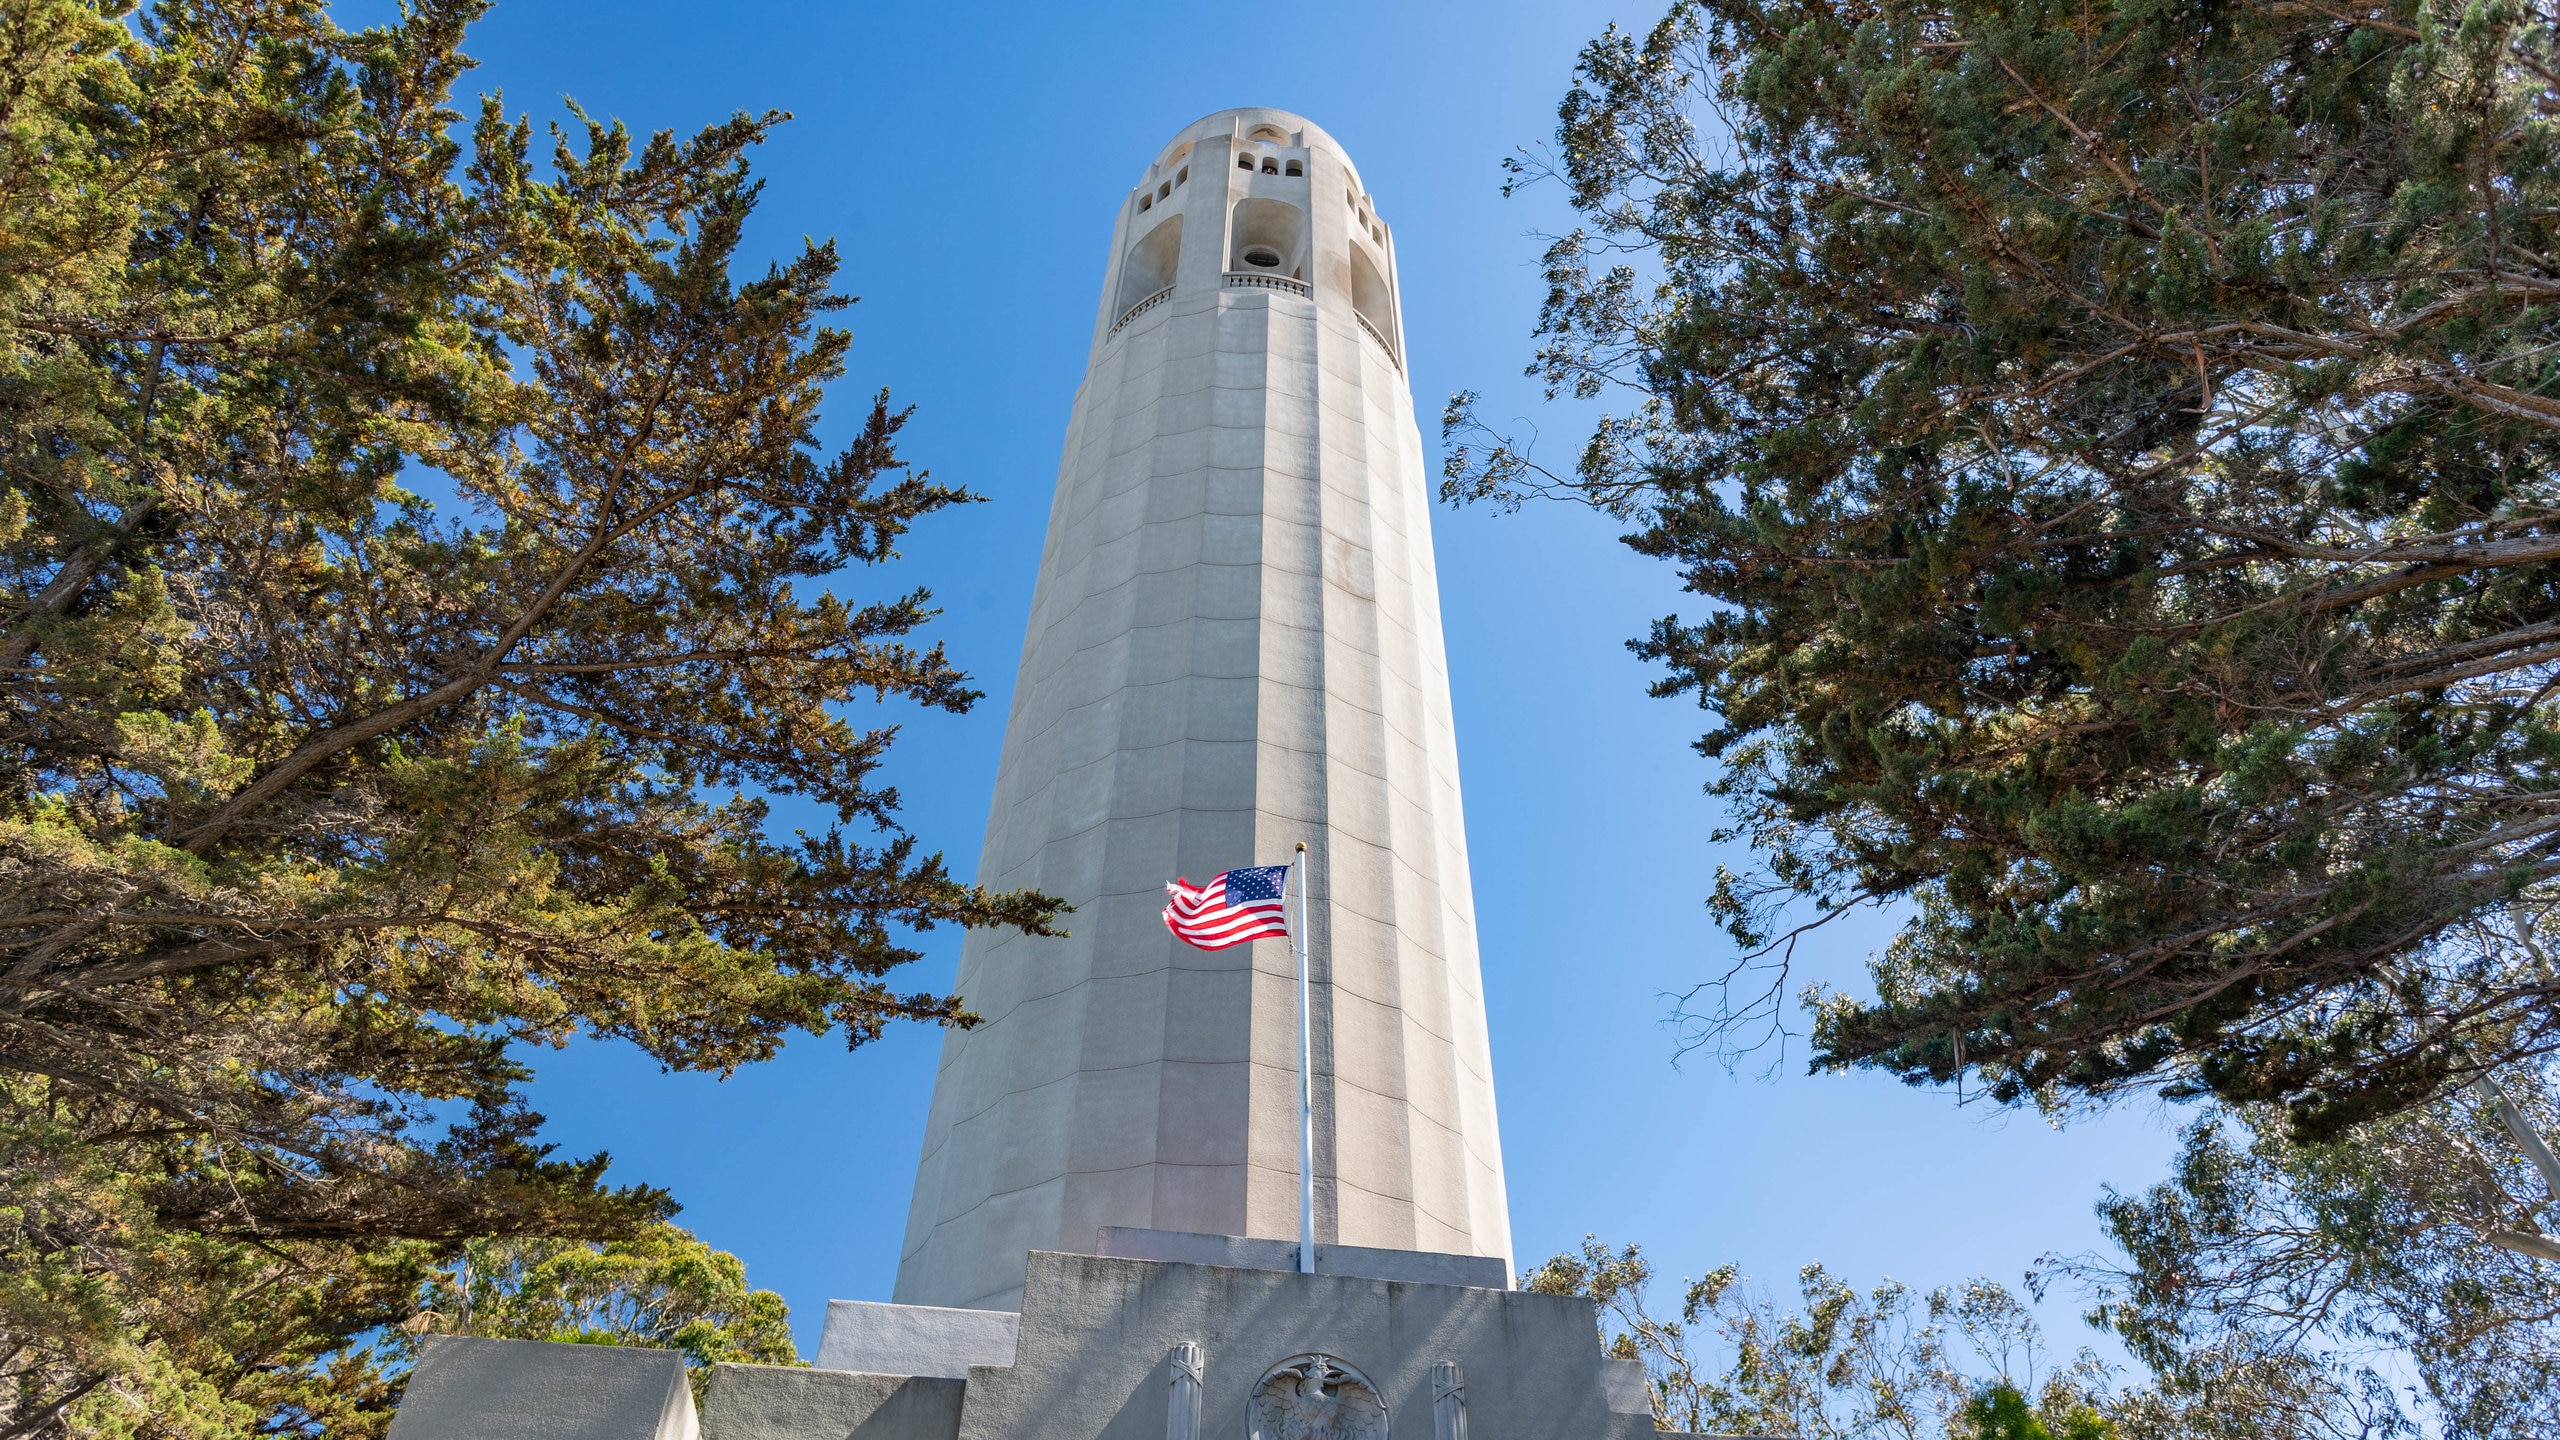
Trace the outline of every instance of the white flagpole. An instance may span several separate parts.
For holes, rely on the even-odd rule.
[[[1299,1253],[1299,1273],[1315,1273],[1313,1183],[1311,1026],[1308,947],[1310,930],[1306,843],[1297,843],[1294,867],[1297,873],[1299,895],[1297,945],[1301,1158],[1301,1243]]]

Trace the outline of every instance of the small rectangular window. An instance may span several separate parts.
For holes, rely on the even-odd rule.
[[[1187,182],[1188,172],[1187,166],[1183,166],[1178,172],[1175,181],[1176,185],[1180,185]]]

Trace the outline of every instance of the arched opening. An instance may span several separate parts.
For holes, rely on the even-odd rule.
[[[1188,173],[1188,167],[1184,166],[1177,173],[1174,183],[1178,186],[1187,183]]]
[[[1172,188],[1172,182],[1168,181],[1160,185],[1155,194],[1156,199],[1163,199],[1170,195]]]
[[[1248,154],[1241,154],[1238,158],[1238,168],[1250,171],[1254,168],[1254,158]]]
[[[1124,263],[1117,308],[1122,312],[1173,284],[1180,253],[1183,221],[1182,215],[1174,214],[1162,220],[1133,246]]]
[[[1392,349],[1394,344],[1394,307],[1392,293],[1381,269],[1364,248],[1354,245],[1351,249],[1351,273],[1354,308]]]
[[[1267,175],[1276,175],[1280,172],[1276,160],[1270,157],[1264,157],[1261,162],[1261,173]]]
[[[1288,176],[1295,177],[1303,177],[1304,172],[1302,162],[1295,160],[1288,160],[1285,165],[1284,173]]]
[[[1240,201],[1234,206],[1229,270],[1233,272],[1281,275],[1303,280],[1306,255],[1306,224],[1304,212],[1294,204],[1266,198],[1251,198]]]
[[[1151,208],[1153,201],[1153,196],[1146,194],[1139,195],[1138,209],[1142,214]]]

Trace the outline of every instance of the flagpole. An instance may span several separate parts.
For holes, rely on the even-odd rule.
[[[1301,1167],[1301,1244],[1299,1250],[1299,1273],[1315,1273],[1313,1184],[1311,1018],[1308,948],[1311,925],[1307,873],[1307,845],[1298,841],[1293,869],[1297,872],[1299,899],[1297,938]]]

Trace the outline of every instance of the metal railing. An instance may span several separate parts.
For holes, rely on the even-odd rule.
[[[1129,307],[1111,326],[1106,337],[1114,336],[1135,318],[1169,298],[1176,287],[1168,286]]]

